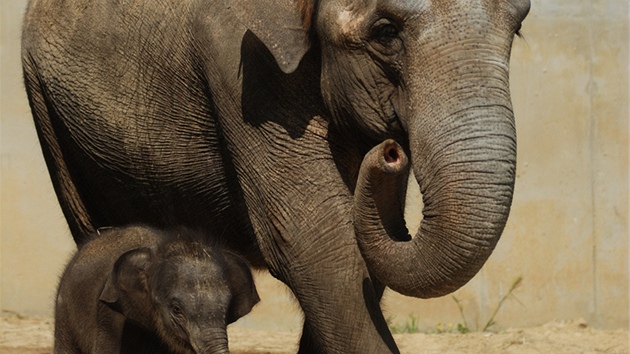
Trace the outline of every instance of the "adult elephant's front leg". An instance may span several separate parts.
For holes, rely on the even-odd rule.
[[[315,339],[316,333],[311,325],[309,321],[305,321],[299,346],[300,350],[300,353],[319,353],[324,352],[324,349],[319,345]],[[373,286],[375,291],[376,301],[380,302],[386,287],[379,281],[372,276],[371,277]],[[391,345],[391,337],[388,329],[387,333],[383,333],[385,341],[389,348],[393,352],[398,352],[398,349]],[[380,311],[372,305],[368,311]],[[377,327],[379,332],[382,333],[382,327]],[[360,346],[362,349],[364,346]]]
[[[257,230],[259,244],[271,272],[292,289],[304,312],[305,322],[303,335],[300,345],[300,353],[377,353],[398,352],[380,309],[377,295],[371,283],[368,271],[356,243],[351,217],[351,196],[338,175],[332,161],[322,160],[292,164],[290,160],[282,159],[282,165],[265,171],[267,179],[273,181],[273,187],[259,183],[257,195],[261,198],[256,204],[266,206],[251,214],[254,226]],[[287,178],[296,174],[301,178]]]
[[[332,204],[311,213],[320,216],[318,222],[291,236],[292,240],[278,232],[274,237],[277,259],[271,267],[273,272],[291,288],[299,301],[305,316],[304,330],[300,344],[300,353],[375,353],[398,352],[381,312],[377,296],[372,285],[366,268],[354,240],[352,225],[339,217],[339,209]]]

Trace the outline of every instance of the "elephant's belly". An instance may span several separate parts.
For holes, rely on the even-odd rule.
[[[162,140],[135,140],[135,149],[110,146],[109,154],[105,156],[88,153],[81,147],[69,141],[65,141],[64,147],[67,152],[67,163],[80,195],[96,228],[134,224],[143,224],[160,228],[183,226],[198,230],[245,257],[254,265],[263,266],[262,257],[259,253],[249,220],[236,174],[226,161],[220,141],[207,136],[203,140],[185,139],[185,134]]]

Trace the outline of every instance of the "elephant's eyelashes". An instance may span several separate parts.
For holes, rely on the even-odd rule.
[[[376,40],[385,45],[390,43],[397,38],[399,31],[397,27],[387,21],[386,23],[380,23],[375,26],[372,31],[372,37]]]
[[[180,304],[179,300],[175,299],[174,299],[170,301],[169,307],[172,315],[177,318],[180,319],[184,316],[183,311]]]
[[[374,48],[385,55],[392,55],[401,51],[403,47],[402,41],[399,35],[400,31],[399,26],[389,19],[381,18],[372,25],[370,32],[370,39]]]

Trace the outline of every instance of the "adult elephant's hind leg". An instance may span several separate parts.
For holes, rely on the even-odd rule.
[[[25,85],[38,136],[41,144],[42,150],[50,175],[56,194],[65,217],[67,221],[74,240],[77,245],[81,245],[87,239],[86,235],[93,233],[95,229],[86,208],[80,196],[64,158],[63,152],[52,120],[58,118],[52,108],[52,104],[46,97],[45,88],[39,77],[36,67],[28,57],[23,60]]]

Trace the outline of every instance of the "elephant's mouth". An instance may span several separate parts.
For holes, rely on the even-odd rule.
[[[404,121],[396,108],[396,106],[394,106],[392,110],[392,113],[389,119],[394,132],[396,132],[398,136],[395,137],[395,140],[400,142],[401,141],[401,137],[406,137],[408,133],[407,134],[407,129],[405,129],[405,125],[403,123]]]
[[[389,105],[384,111],[384,118],[389,130],[389,134],[383,137],[375,144],[373,146],[387,139],[393,139],[404,148],[403,152],[411,159],[411,151],[409,146],[410,120],[409,110],[407,101],[403,99],[407,95],[399,88],[399,92],[389,97]]]
[[[370,148],[387,139],[392,139],[399,143],[404,149],[403,153],[410,157],[409,138],[407,128],[404,117],[405,117],[404,113],[399,111],[396,104],[390,103],[389,107],[383,108],[382,112],[378,112],[385,127],[382,132],[371,133],[373,140],[370,146]]]

